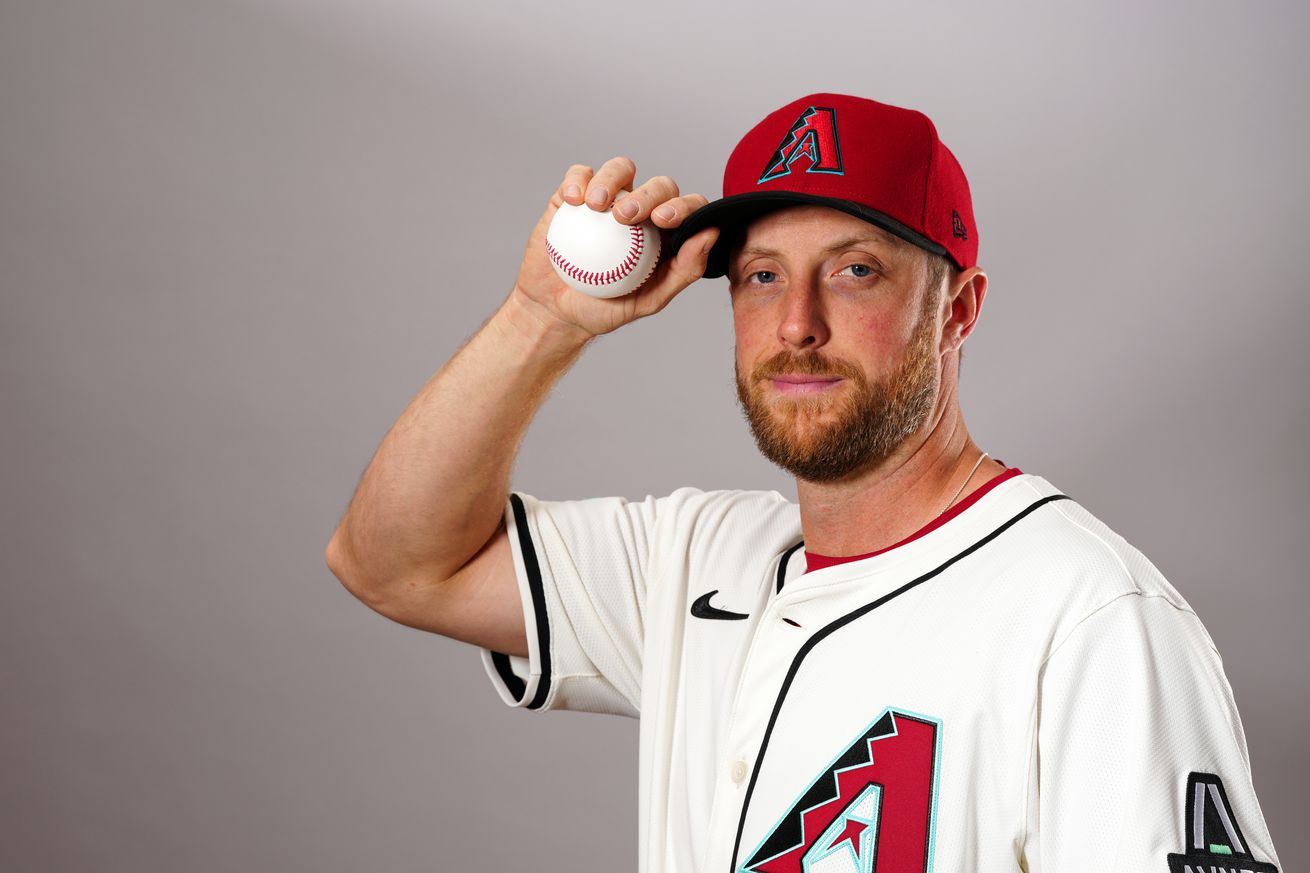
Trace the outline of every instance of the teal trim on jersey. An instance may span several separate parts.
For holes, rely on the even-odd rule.
[[[931,873],[934,867],[936,824],[938,817],[939,787],[941,767],[942,741],[944,725],[941,719],[907,710],[893,710],[893,720],[897,711],[907,716],[935,724],[934,739],[934,753],[931,795],[930,815],[928,829],[925,873]]]
[[[1209,844],[1209,852],[1213,854],[1231,855],[1233,851],[1231,847],[1225,845],[1213,844]]]
[[[936,724],[937,728],[934,734],[935,742],[932,793],[930,819],[928,829],[928,838],[927,857],[925,873],[931,873],[934,864],[936,835],[936,823],[938,819],[939,787],[941,767],[942,739],[944,728],[942,721],[925,715],[915,714],[916,717],[932,721]]]
[[[924,873],[932,873],[935,855],[935,834],[938,815],[938,798],[941,763],[943,722],[937,718],[908,710],[890,706],[885,708],[856,735],[863,736],[885,717],[890,716],[892,723],[892,731],[877,738],[882,739],[898,736],[897,716],[903,716],[933,724],[935,728],[931,796]],[[813,779],[796,797],[802,797],[824,778],[829,777],[836,781],[838,774],[862,767],[869,766],[869,762],[861,762],[839,770],[833,770],[834,766],[850,746],[839,751],[828,763],[821,774]],[[775,822],[748,856],[752,858],[760,851],[771,836],[791,813],[789,808]],[[832,800],[828,799],[800,812],[802,845],[805,845],[804,815]],[[846,816],[840,814],[815,842],[816,848]],[[757,867],[795,850],[794,846],[758,862]],[[881,818],[881,791],[879,791],[875,822]],[[802,858],[803,870],[809,871],[809,852]],[[754,873],[745,865],[739,865],[736,873]],[[869,856],[871,866],[876,859],[876,851]],[[863,797],[866,792],[862,792],[857,799]]]

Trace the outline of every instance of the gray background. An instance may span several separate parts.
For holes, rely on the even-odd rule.
[[[0,868],[47,871],[203,871],[626,870],[635,859],[635,721],[578,715],[530,715],[506,709],[485,682],[475,649],[392,624],[358,604],[327,572],[322,551],[365,463],[404,404],[508,292],[527,232],[566,165],[622,154],[714,197],[729,148],[763,113],[814,89],[853,92],[928,111],[970,175],[991,291],[965,363],[962,398],[974,436],[994,456],[1055,481],[1146,552],[1194,605],[1219,645],[1245,723],[1256,787],[1285,863],[1304,848],[1307,712],[1305,543],[1310,419],[1304,355],[1310,135],[1306,107],[1310,13],[1299,3],[903,4],[448,4],[405,0],[5,1],[0,6],[0,446],[3,474],[0,628]],[[720,282],[698,284],[663,313],[597,343],[552,399],[529,435],[514,486],[544,497],[664,493],[679,485],[791,488],[756,455],[733,403],[727,292]]]

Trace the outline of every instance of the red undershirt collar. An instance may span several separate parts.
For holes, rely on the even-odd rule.
[[[902,546],[935,530],[960,514],[975,503],[983,496],[995,487],[1005,481],[1021,474],[1021,470],[1017,468],[1007,468],[990,479],[962,501],[949,509],[909,536],[894,544],[873,552],[861,555],[836,557],[823,555],[806,550],[806,573],[836,565],[880,555]]]

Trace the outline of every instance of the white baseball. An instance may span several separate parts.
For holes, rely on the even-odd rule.
[[[547,230],[546,247],[553,266],[562,279],[574,289],[595,297],[612,298],[628,294],[640,286],[653,272],[659,258],[661,243],[659,230],[648,220],[632,226],[619,223],[610,212],[596,212],[585,205],[575,206],[565,203],[559,207]]]

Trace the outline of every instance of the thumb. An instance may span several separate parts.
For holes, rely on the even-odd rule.
[[[651,290],[645,302],[649,308],[646,314],[660,312],[676,295],[702,277],[706,269],[709,253],[720,234],[718,227],[709,227],[687,239],[667,267],[667,271],[661,282]]]
[[[684,287],[702,277],[707,267],[709,254],[721,234],[719,228],[711,226],[692,236],[681,246],[673,261],[671,271],[684,281]]]

